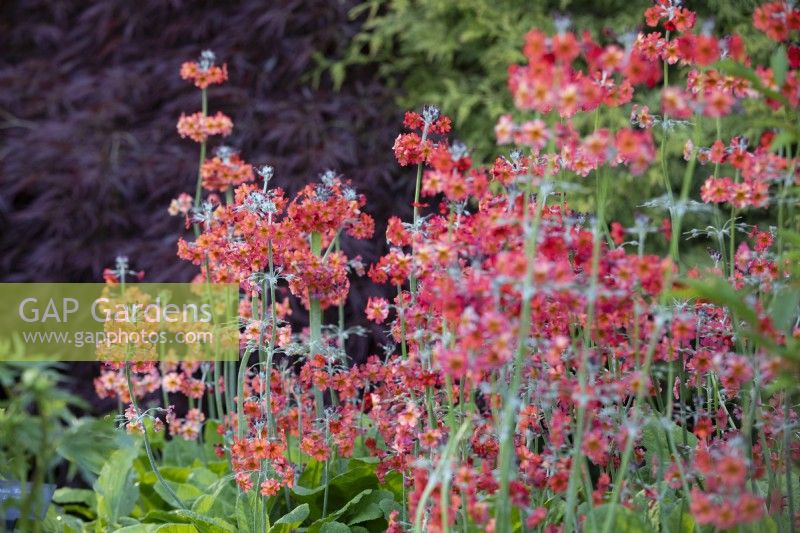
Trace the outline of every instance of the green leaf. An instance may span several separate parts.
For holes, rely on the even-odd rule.
[[[310,460],[298,480],[297,484],[303,487],[317,487],[320,485],[324,469],[324,464],[314,460]]]
[[[60,488],[55,491],[52,498],[53,503],[60,504],[82,504],[94,510],[97,503],[94,491],[87,489],[80,489],[66,487]]]
[[[173,466],[192,466],[197,458],[201,457],[202,452],[198,443],[194,441],[189,441],[179,438],[165,442],[163,464]]]
[[[275,522],[270,530],[270,533],[289,533],[301,525],[304,520],[308,517],[310,511],[308,504],[302,504],[285,515]]]
[[[356,524],[380,518],[383,518],[384,514],[380,506],[375,503],[369,503],[355,513],[353,517],[348,520],[348,525]]]
[[[97,518],[96,513],[92,510],[80,504],[65,504],[59,507],[64,513],[72,515],[88,521],[92,521]]]
[[[87,482],[93,483],[111,454],[117,449],[132,446],[135,439],[131,436],[123,432],[117,431],[110,420],[104,419],[82,418],[72,423],[59,440],[56,451],[62,457],[77,468],[77,470]]]
[[[671,455],[667,433],[668,432],[677,448],[680,449],[683,445],[684,429],[674,422],[664,418],[661,419],[651,418],[644,426],[642,430],[642,442],[647,450],[648,463],[652,463],[652,455],[657,454],[662,465]],[[693,448],[698,442],[696,436],[687,430],[686,435],[687,446]]]
[[[164,525],[154,524],[138,524],[136,525],[132,525],[118,529],[117,528],[116,533],[155,533],[156,531],[160,531],[160,528]],[[192,529],[193,533],[197,530]]]
[[[321,518],[310,525],[307,531],[309,533],[322,533],[326,525],[334,522],[340,517],[345,516],[349,513],[359,513],[362,507],[360,504],[365,503],[365,507],[369,502],[361,502],[364,498],[372,493],[372,489],[366,489],[358,494],[347,502],[344,506],[339,507],[333,512],[329,514],[324,518]]]
[[[236,503],[236,510],[235,514],[237,522],[237,531],[244,533],[261,533],[261,522],[264,514],[263,503],[260,495],[256,491],[252,491],[246,494],[239,494]]]
[[[765,516],[756,522],[751,524],[752,530],[761,533],[776,533],[779,531],[778,526],[774,518],[770,516]]]
[[[793,133],[795,132],[783,130],[774,137],[770,145],[770,150],[774,152],[778,152],[785,147],[790,145],[796,142],[796,135]]]
[[[196,499],[192,507],[192,511],[203,514],[215,516],[230,516],[235,513],[236,499],[238,494],[236,488],[226,479],[220,479],[217,483],[209,487],[210,494],[204,494]]]
[[[190,488],[184,489],[186,497],[193,500],[201,495],[203,495],[211,490],[211,486],[216,484],[220,479],[219,475],[204,467],[198,466],[188,467],[164,466],[159,469],[163,478],[169,482],[173,482],[178,485],[188,485]],[[160,485],[154,472],[148,468],[145,472],[140,474],[140,482],[145,485],[150,485],[156,487]],[[191,487],[196,487],[198,491],[192,490]]]
[[[320,530],[320,533],[351,533],[350,528],[346,525],[340,522],[333,521],[325,524]]]
[[[342,515],[349,525],[357,524],[377,520],[388,520],[389,514],[394,510],[399,509],[399,505],[394,500],[394,496],[390,491],[384,490],[374,490],[363,498],[361,502],[357,507],[346,514]]]
[[[174,505],[173,500],[164,500],[154,489],[154,485],[142,483],[141,478],[142,474],[140,472],[139,493],[139,497],[138,506],[143,514],[156,511],[168,511],[172,509]]]
[[[192,471],[190,467],[161,466],[160,471],[162,475],[166,480],[182,483],[186,482]],[[144,474],[140,475],[140,482],[144,484],[153,485],[157,484],[157,477],[154,472],[150,469],[148,463],[148,467]]]
[[[784,45],[780,45],[772,54],[770,60],[770,68],[772,69],[775,81],[778,86],[782,86],[785,80],[788,69],[788,59],[786,47]]]
[[[198,533],[199,530],[194,526],[190,524],[172,523],[166,524],[139,524],[131,525],[116,530],[117,533],[121,532],[126,533]]]
[[[179,483],[167,480],[165,480],[166,482],[175,494],[183,503],[191,505],[195,500],[204,494],[202,490],[193,485],[186,483]],[[158,495],[166,502],[171,505],[174,505],[174,499],[169,493],[162,483],[158,482],[153,485],[153,488]]]
[[[205,421],[203,428],[203,441],[206,453],[208,457],[214,457],[215,447],[217,445],[223,444],[224,440],[217,430],[219,426],[219,422],[212,420]]]
[[[800,233],[796,232],[787,229],[779,230],[779,234],[782,238],[796,246],[800,247]]]
[[[678,500],[673,508],[667,516],[666,524],[670,533],[693,533],[695,526],[695,520],[689,512],[688,506],[682,507],[682,500]]]
[[[42,529],[46,532],[71,533],[83,533],[86,529],[84,522],[78,518],[64,512],[55,505],[51,505],[48,510],[42,525]]]
[[[316,495],[322,494],[324,490],[324,486],[319,486],[312,488],[307,488],[301,485],[297,485],[292,488],[292,492],[297,496],[302,497],[310,497]]]
[[[345,66],[342,62],[337,62],[332,64],[330,69],[331,77],[333,83],[334,89],[338,91],[341,87],[344,81],[345,77]]]
[[[208,469],[214,473],[219,476],[223,476],[229,473],[229,465],[227,461],[214,461],[204,464]]]
[[[94,485],[97,501],[97,512],[99,519],[110,525],[116,525],[120,517],[130,514],[138,498],[139,488],[134,484],[135,472],[132,465],[138,455],[139,447],[138,445],[120,449],[113,453],[101,470],[98,478]]]
[[[383,499],[378,504],[382,511],[385,519],[388,520],[391,513],[396,510],[399,511],[401,510],[401,506],[398,502],[393,499]]]
[[[181,518],[188,519],[197,529],[203,533],[231,533],[237,531],[234,525],[220,518],[206,516],[192,511],[184,510],[177,510],[172,513]]]
[[[177,522],[190,524],[190,519],[176,516],[175,511],[169,511],[158,509],[148,512],[140,521],[144,523],[173,523]]]
[[[797,309],[800,302],[800,288],[796,287],[785,287],[776,293],[774,298],[769,308],[769,315],[777,329],[789,335],[797,317]]]
[[[157,533],[198,533],[199,529],[192,525],[186,524],[164,524],[154,531]]]
[[[618,504],[605,504],[594,508],[588,513],[583,530],[586,533],[598,533],[603,531],[605,521],[610,513],[613,511],[613,517],[610,530],[616,533],[647,533],[649,530],[643,521],[632,511]]]
[[[343,509],[354,499],[352,495],[359,495],[365,491],[378,489],[378,480],[374,473],[376,465],[353,459],[348,462],[348,470],[332,478],[328,485],[328,509]],[[322,484],[309,488],[298,483],[292,490],[295,501],[302,503],[308,503],[310,507],[310,520],[314,521],[319,519],[321,515],[322,502],[325,488]]]
[[[652,500],[646,495],[643,489],[634,496],[632,508],[634,509],[634,512],[651,531],[658,531],[659,525],[661,521],[662,505],[664,500]]]
[[[384,478],[384,482],[382,486],[387,489],[393,494],[395,501],[403,501],[403,478],[401,473],[394,471],[390,471]]]

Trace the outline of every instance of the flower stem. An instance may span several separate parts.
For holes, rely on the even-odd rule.
[[[174,492],[163,477],[155,461],[147,433],[146,425],[142,422],[142,432],[145,449],[150,465],[156,477],[172,500],[176,503],[177,507],[183,510],[187,510],[181,501]],[[129,394],[130,394],[132,404],[136,413],[137,417],[140,416],[140,410],[135,396],[131,373],[131,365],[126,363],[125,368],[125,372]]]
[[[207,144],[206,140],[202,140],[200,147],[200,150],[198,172],[196,186],[196,194],[194,200],[194,207],[199,208],[202,198],[202,166],[205,161],[206,156]],[[203,88],[201,92],[202,116],[204,120],[207,115],[207,89]]]
[[[313,357],[315,350],[320,349],[321,335],[321,323],[322,317],[321,304],[318,298],[309,295],[309,357]],[[321,234],[318,232],[312,232],[310,238],[310,245],[312,254],[319,257],[321,253]],[[316,414],[317,418],[321,418],[324,407],[322,392],[315,387],[314,392],[316,404]]]
[[[795,504],[792,477],[792,467],[793,463],[791,445],[791,434],[793,430],[791,423],[791,417],[790,394],[788,389],[783,393],[785,394],[784,407],[784,455],[785,475],[787,487],[787,499],[789,515],[789,523],[793,524],[796,518],[795,511]]]
[[[407,358],[407,342],[406,338],[407,334],[406,332],[405,311],[404,306],[402,302],[402,287],[398,283],[397,287],[398,301],[399,306],[398,309],[398,313],[400,322],[401,336],[401,354],[403,359]]]
[[[522,287],[517,349],[515,356],[511,383],[504,401],[500,445],[500,453],[498,462],[500,473],[500,485],[496,501],[497,533],[507,533],[511,531],[511,503],[509,499],[509,489],[514,451],[514,433],[517,408],[518,392],[521,384],[522,368],[527,350],[527,343],[531,320],[531,293],[539,225],[546,200],[549,178],[549,168],[538,193],[535,213],[532,227],[528,229],[530,218],[529,199],[531,192],[531,177],[529,176],[523,201],[523,229],[528,232],[525,242],[526,272]]]
[[[609,533],[614,517],[616,510],[616,505],[618,500],[624,483],[627,477],[627,469],[632,455],[634,443],[636,439],[633,430],[629,430],[620,465],[611,495],[608,501],[609,506],[609,510],[603,525],[602,533]],[[647,386],[648,378],[653,357],[659,336],[657,336],[661,327],[657,325],[657,329],[652,333],[645,356],[645,360],[640,372],[640,378],[633,407],[634,411],[634,424],[640,423],[641,409],[641,405]]]
[[[268,428],[268,435],[273,436],[275,429],[275,424],[272,411],[271,398],[271,387],[272,365],[277,334],[277,319],[276,298],[274,261],[273,254],[272,240],[270,239],[268,243],[268,260],[270,276],[270,290],[271,322],[271,333],[268,350],[266,369],[266,396]]]
[[[414,533],[420,533],[423,531],[422,526],[423,516],[427,502],[435,488],[436,482],[442,475],[457,448],[460,441],[464,436],[471,425],[471,420],[467,419],[462,424],[456,434],[449,439],[444,451],[436,467],[430,476],[417,505],[416,509],[414,527]]]
[[[237,381],[237,435],[240,440],[247,434],[244,430],[247,423],[244,414],[244,384],[248,368],[250,350],[246,350],[240,362]]]
[[[596,226],[593,233],[593,247],[586,321],[584,326],[582,355],[578,372],[578,379],[580,390],[580,398],[577,409],[576,426],[572,452],[572,460],[566,502],[565,526],[568,529],[573,527],[575,509],[580,472],[584,463],[584,458],[581,451],[585,420],[587,374],[589,363],[589,352],[591,344],[591,332],[595,317],[597,292],[599,283],[599,278],[601,243],[600,237],[604,223],[606,192],[605,174],[596,172],[597,186],[597,215]],[[590,502],[591,495],[587,495],[587,501]]]
[[[418,224],[420,215],[419,211],[419,207],[421,188],[421,182],[424,162],[420,162],[417,167],[413,209],[413,227],[415,232],[418,228]],[[409,278],[410,291],[413,299],[415,298],[417,290],[417,279],[412,269],[412,272]],[[429,124],[426,123],[422,133],[421,144],[424,144],[427,139]],[[413,253],[413,242],[412,244],[412,255]]]

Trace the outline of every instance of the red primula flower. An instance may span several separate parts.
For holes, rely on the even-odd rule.
[[[182,64],[180,71],[181,78],[185,80],[192,80],[197,88],[204,89],[213,84],[221,84],[227,80],[227,65],[224,64],[220,66],[214,65],[215,55],[210,50],[203,51],[198,62],[186,62]]]
[[[219,111],[215,115],[205,116],[199,112],[189,115],[182,114],[177,125],[178,132],[182,138],[188,137],[197,142],[203,142],[210,136],[218,135],[227,136],[231,133],[233,126],[231,119]]]
[[[366,315],[368,319],[377,323],[382,323],[388,317],[389,305],[387,301],[383,298],[369,297],[366,309]]]

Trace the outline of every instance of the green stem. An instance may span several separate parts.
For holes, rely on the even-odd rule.
[[[795,520],[795,504],[792,477],[792,470],[791,433],[793,430],[790,421],[791,410],[790,405],[790,396],[788,388],[784,393],[785,394],[784,409],[784,450],[785,476],[787,487],[787,497],[789,516],[789,524],[793,524]]]
[[[310,335],[309,342],[309,357],[313,357],[316,350],[320,349],[321,337],[321,323],[322,317],[321,304],[318,298],[309,295],[309,331]],[[318,232],[312,232],[310,238],[310,245],[312,254],[319,257],[321,253],[321,241],[322,235]],[[314,392],[316,404],[316,412],[317,418],[321,418],[324,407],[322,392],[315,387]]]
[[[270,239],[268,243],[268,263],[271,280],[269,284],[270,288],[271,324],[271,333],[268,351],[266,369],[266,394],[268,429],[268,436],[274,436],[275,426],[274,419],[271,407],[271,388],[272,366],[275,345],[277,337],[277,319],[275,275],[272,240]]]
[[[398,307],[398,313],[400,321],[401,335],[401,354],[403,359],[407,358],[406,322],[405,321],[405,307],[402,301],[402,289],[401,285],[397,285],[397,290],[399,306]]]
[[[322,516],[323,520],[326,517],[327,513],[328,499],[329,485],[328,481],[329,477],[329,464],[331,460],[327,459],[324,464],[324,490],[323,499]]]
[[[338,347],[344,352],[345,346],[344,337],[345,319],[344,304],[340,303],[337,307],[338,319]],[[335,247],[335,251],[338,252],[341,250],[340,243],[340,236],[338,232],[334,241]]]
[[[731,213],[729,222],[729,226],[730,236],[729,241],[730,251],[729,249],[730,257],[730,264],[729,262],[731,282],[733,281],[735,276],[736,263],[735,256],[735,224],[737,209],[732,206],[731,209]]]
[[[549,170],[545,175],[537,197],[536,209],[532,227],[525,241],[526,271],[521,294],[521,305],[517,346],[511,383],[504,401],[500,445],[500,454],[498,464],[500,472],[500,485],[496,501],[497,533],[507,533],[511,532],[511,503],[509,497],[509,488],[514,451],[514,434],[516,414],[516,401],[521,383],[522,369],[527,351],[527,343],[531,320],[531,301],[530,294],[532,288],[536,246],[538,239],[538,231],[546,198],[546,191],[549,186]],[[531,180],[529,175],[526,186],[526,192],[523,202],[523,228],[527,231],[530,220],[529,198],[531,193]]]
[[[236,369],[234,361],[225,361],[224,373],[225,391],[225,400],[228,415],[234,413],[233,393],[236,389],[235,378]]]
[[[200,151],[198,171],[196,186],[196,193],[194,201],[194,207],[199,208],[202,198],[202,166],[205,161],[206,156],[207,144],[206,140],[202,140],[200,147]],[[202,118],[205,119],[207,115],[207,89],[201,89]]]
[[[681,191],[677,215],[673,221],[672,226],[672,231],[670,243],[670,251],[672,260],[677,264],[679,260],[679,242],[683,217],[687,203],[697,158],[697,145],[699,141],[700,129],[700,124],[699,117],[696,116],[693,137],[693,142],[695,146],[692,151],[689,162],[686,167],[682,182]]]
[[[214,361],[214,369],[213,373],[214,379],[214,397],[218,416],[221,421],[224,417],[224,410],[222,401],[222,397],[220,381],[223,379],[222,372],[222,366],[219,360]]]
[[[605,223],[604,219],[606,194],[605,173],[601,174],[597,171],[597,218],[596,227],[593,233],[593,248],[590,284],[585,327],[583,333],[583,348],[581,352],[581,361],[578,370],[578,377],[581,399],[578,403],[576,427],[572,451],[572,460],[567,493],[565,523],[567,529],[573,528],[575,509],[580,471],[585,461],[581,450],[586,412],[586,402],[583,398],[586,394],[587,380],[587,372],[589,364],[589,351],[591,343],[591,332],[594,321],[599,280],[600,242],[601,228]],[[590,500],[589,494],[586,501]]]
[[[430,476],[417,505],[415,517],[414,528],[414,533],[422,533],[422,527],[423,517],[428,499],[435,488],[437,480],[441,477],[461,439],[464,437],[471,424],[471,420],[467,419],[462,424],[457,433],[450,438],[440,459],[434,471]]]
[[[155,461],[147,433],[147,426],[142,421],[142,430],[143,440],[147,457],[151,467],[157,479],[161,484],[171,499],[176,503],[177,507],[183,510],[187,510],[181,501],[164,479]],[[131,364],[125,364],[125,373],[129,392],[136,416],[139,417],[141,413],[135,396],[131,373]]]
[[[608,502],[609,508],[603,527],[602,533],[609,533],[614,517],[616,510],[616,504],[619,498],[624,482],[627,477],[627,470],[632,455],[634,443],[636,439],[634,435],[629,432],[624,451],[622,456],[620,465],[611,495]],[[641,405],[645,392],[653,356],[659,337],[660,325],[656,325],[658,326],[651,336],[645,357],[645,360],[640,372],[640,382],[636,392],[633,409],[634,409],[634,415],[633,419],[635,424],[640,423],[641,411]],[[671,280],[671,275],[667,274],[667,279]]]
[[[441,525],[442,533],[449,533],[449,521],[448,517],[449,501],[449,477],[442,480],[442,485],[440,492],[442,515]],[[448,409],[447,417],[450,435],[454,435],[457,430],[455,415],[452,381],[449,375],[445,375],[445,385],[447,393]]]
[[[237,435],[240,440],[246,435],[245,428],[247,424],[244,414],[244,384],[248,368],[250,351],[246,350],[240,362],[237,381],[237,417],[238,421],[237,426]]]
[[[421,182],[424,162],[420,162],[417,167],[414,198],[413,213],[413,225],[414,231],[417,231],[420,214],[419,211],[419,207],[421,188]],[[416,296],[417,288],[417,282],[416,275],[412,272],[409,278],[410,290],[413,299]],[[427,139],[429,125],[426,123],[423,129],[421,140],[423,145]],[[412,248],[412,255],[413,253],[413,246]]]
[[[777,232],[777,253],[778,257],[783,257],[783,251],[784,245],[783,236],[783,232],[785,220],[785,213],[786,195],[788,191],[787,183],[787,179],[784,177],[781,182],[780,191],[778,198],[778,209]],[[787,148],[786,156],[788,160],[792,161],[792,151],[791,146]]]

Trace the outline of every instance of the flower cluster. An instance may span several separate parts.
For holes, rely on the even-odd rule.
[[[201,53],[200,58],[198,62],[186,62],[182,64],[180,71],[181,78],[185,80],[191,80],[198,89],[205,89],[211,85],[224,83],[227,79],[228,75],[226,63],[219,66],[214,64],[216,58],[214,53],[210,50],[206,50]]]
[[[446,135],[451,129],[451,120],[445,116],[440,116],[439,110],[433,106],[429,106],[420,114],[413,112],[407,112],[404,121],[404,126],[409,129],[421,131],[421,133],[414,132],[401,134],[396,138],[393,149],[396,157],[401,166],[417,164],[427,160],[430,155],[435,144],[428,136],[432,134]]]
[[[218,148],[216,156],[204,162],[200,171],[204,188],[211,191],[224,191],[237,186],[254,180],[254,174],[253,167],[249,164],[243,162],[237,153],[228,147],[223,146]]]
[[[234,281],[249,287],[253,275],[265,269],[271,261],[287,280],[289,289],[308,305],[309,297],[321,300],[323,308],[343,302],[349,288],[348,273],[359,261],[349,261],[343,252],[329,250],[342,232],[358,240],[368,238],[373,233],[374,222],[368,214],[360,212],[365,200],[335,174],[325,174],[318,185],[306,187],[289,202],[281,189],[264,190],[248,185],[237,187],[232,204],[214,206],[204,232],[193,242],[179,241],[179,256],[207,269],[206,274],[214,281]],[[317,240],[318,250],[312,249],[312,240]]]
[[[231,119],[221,112],[217,112],[215,115],[207,116],[200,112],[189,115],[182,114],[177,125],[178,132],[182,138],[189,138],[198,143],[206,141],[211,136],[227,136],[231,133],[233,126]]]
[[[781,182],[787,174],[789,161],[771,152],[768,146],[759,146],[749,152],[746,140],[739,137],[734,137],[727,148],[720,139],[715,142],[710,149],[698,149],[698,160],[701,164],[712,163],[719,169],[719,165],[730,165],[736,174],[736,178],[714,176],[708,177],[701,188],[701,199],[707,203],[727,203],[738,210],[749,207],[760,208],[766,207],[770,201],[769,193],[770,185]]]
[[[755,10],[753,16],[753,23],[755,27],[766,34],[770,39],[780,42],[788,40],[792,32],[800,30],[800,10],[792,2],[782,1],[774,1],[758,6]]]
[[[569,31],[561,19],[553,36],[536,29],[527,34],[523,51],[528,63],[509,68],[509,85],[517,110],[501,117],[494,128],[498,144],[516,146],[487,167],[478,165],[464,144],[448,139],[452,121],[433,106],[407,114],[393,148],[399,166],[418,165],[412,220],[389,217],[385,234],[388,251],[367,269],[375,288],[363,311],[372,328],[385,327],[385,357],[370,356],[364,364],[348,364],[347,339],[363,329],[344,327],[350,275],[364,273],[363,264],[343,251],[343,238],[371,238],[375,224],[350,182],[330,171],[292,196],[270,185],[272,167],[253,169],[228,149],[200,162],[197,197],[180,196],[170,208],[195,222],[195,239],[179,241],[178,256],[199,266],[198,282],[232,282],[240,285],[241,357],[238,367],[113,363],[96,382],[98,393],[135,403],[125,416],[130,430],[145,431],[136,400],[158,390],[187,397],[190,408],[182,419],[168,408],[165,422],[171,435],[193,440],[210,419],[218,425],[217,455],[226,460],[237,487],[288,507],[317,493],[307,480],[323,478],[324,503],[345,457],[371,456],[376,479],[403,501],[374,518],[390,531],[616,530],[624,520],[636,530],[658,530],[665,523],[726,529],[772,519],[790,530],[797,526],[792,491],[798,457],[796,390],[784,376],[797,376],[796,349],[800,336],[796,271],[787,252],[796,218],[793,187],[800,182],[794,139],[767,129],[752,146],[742,135],[722,134],[722,120],[747,108],[780,109],[795,120],[799,98],[796,66],[751,67],[741,36],[718,37],[678,0],[658,0],[643,15],[650,32],[604,45]],[[633,228],[607,220],[606,206],[628,176],[658,176],[665,193],[636,209],[667,211],[653,217],[637,212]],[[775,40],[786,41],[798,26],[798,12],[790,3],[773,2],[757,8],[753,23]],[[291,308],[292,300],[308,309],[308,329],[300,329]],[[184,68],[198,86],[226,77],[224,68],[202,78]],[[339,306],[339,324],[324,325],[323,308]],[[707,240],[710,256],[699,257],[687,237]],[[675,191],[673,171],[680,164],[683,180]],[[133,371],[129,387],[119,370]],[[659,94],[641,97],[660,82]],[[582,184],[594,178],[593,196]],[[215,193],[203,199],[201,185]]]
[[[564,30],[550,37],[540,30],[533,30],[526,35],[523,51],[528,61],[528,65],[513,65],[509,70],[509,86],[517,108],[545,113],[555,109],[562,118],[574,117],[575,113],[595,110],[602,104],[609,107],[617,107],[630,101],[634,85],[645,83],[653,86],[662,76],[656,65],[646,61],[641,54],[628,52],[616,45],[601,47],[585,33],[580,40],[571,32]],[[579,60],[587,66],[585,71],[573,67]]]

